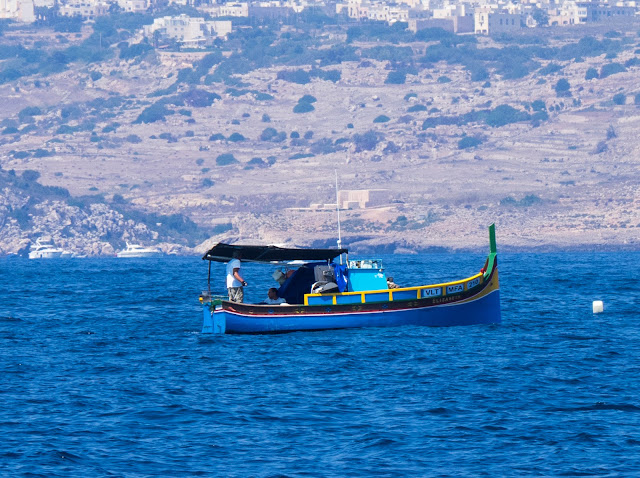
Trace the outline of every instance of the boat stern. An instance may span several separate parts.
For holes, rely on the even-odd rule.
[[[199,300],[202,306],[203,318],[202,334],[226,334],[226,319],[224,313],[220,312],[216,313],[216,310],[221,310],[222,298],[212,296],[207,292],[203,292],[200,297]]]

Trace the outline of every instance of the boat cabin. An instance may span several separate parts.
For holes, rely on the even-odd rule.
[[[489,264],[489,259],[483,271],[469,278],[454,282],[424,286],[390,288],[381,259],[349,260],[346,249],[288,249],[271,246],[238,246],[219,243],[206,253],[203,259],[209,261],[209,285],[211,273],[211,261],[228,262],[236,251],[242,254],[242,262],[256,262],[280,266],[272,275],[279,285],[277,289],[279,297],[285,300],[287,305],[322,306],[356,304],[365,304],[377,302],[411,301],[418,299],[441,299],[448,301],[450,296],[461,294],[484,283],[493,267],[493,263]],[[344,254],[343,260],[335,260]],[[210,287],[207,296],[211,298]]]
[[[242,261],[264,263],[280,266],[272,275],[279,285],[278,296],[290,304],[318,305],[333,301],[333,295],[351,292],[380,291],[388,289],[387,279],[381,259],[348,260],[347,249],[291,249],[272,246],[244,246],[219,243],[207,252],[202,259],[211,261],[226,262],[232,259],[235,253],[240,253]]]

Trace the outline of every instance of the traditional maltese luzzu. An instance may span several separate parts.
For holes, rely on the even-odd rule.
[[[347,249],[297,249],[263,246],[217,244],[204,255],[203,259],[209,261],[209,288],[200,297],[203,309],[203,333],[216,334],[253,334],[368,327],[384,327],[410,325],[419,326],[451,326],[501,323],[501,317],[495,229],[493,223],[489,228],[490,250],[485,264],[477,274],[452,282],[406,287],[398,287],[387,279],[381,260],[373,259],[350,260]],[[279,282],[278,296],[287,302],[278,305],[237,303],[213,296],[210,291],[211,261],[228,262],[235,253],[240,252],[244,261],[284,266],[274,272],[272,277]]]

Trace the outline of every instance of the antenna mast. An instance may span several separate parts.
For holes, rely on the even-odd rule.
[[[334,170],[335,174],[336,194],[336,205],[338,225],[338,238],[337,242],[338,248],[342,248],[341,237],[340,213],[339,193],[338,186],[338,182],[337,169]],[[340,257],[342,264],[342,254]]]

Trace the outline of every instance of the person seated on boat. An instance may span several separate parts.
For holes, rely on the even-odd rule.
[[[388,289],[396,289],[401,287],[393,281],[393,277],[387,277],[387,281]]]
[[[276,288],[270,288],[268,291],[268,298],[264,300],[265,305],[266,304],[273,305],[279,305],[285,303],[285,299],[279,298]]]
[[[247,283],[240,274],[241,260],[242,256],[239,251],[234,251],[232,260],[227,263],[226,270],[226,279],[229,301],[242,303],[244,299],[243,287],[247,287]]]

